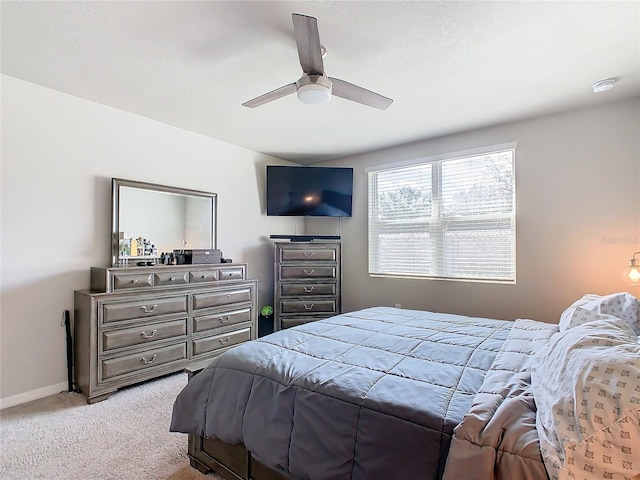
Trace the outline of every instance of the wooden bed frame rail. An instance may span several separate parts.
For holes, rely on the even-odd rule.
[[[204,438],[193,434],[188,436],[188,454],[191,466],[204,474],[214,472],[228,480],[288,480],[292,478],[265,465],[258,460],[242,445],[231,445],[216,439]]]

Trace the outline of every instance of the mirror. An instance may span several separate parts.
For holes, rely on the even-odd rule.
[[[152,265],[156,264],[162,252],[171,252],[182,249],[215,249],[217,244],[216,222],[217,194],[212,193],[114,178],[112,184],[112,266],[136,265],[140,260]]]

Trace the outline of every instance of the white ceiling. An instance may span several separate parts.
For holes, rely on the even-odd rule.
[[[640,95],[640,2],[492,1],[461,2],[453,1],[141,1],[107,2],[1,1],[2,73],[257,151],[303,163],[308,163],[536,115]],[[290,14],[294,12],[317,17],[321,41],[329,53],[325,59],[326,73],[395,99],[393,105],[382,111],[335,97],[326,105],[304,105],[293,95],[254,109],[240,106],[245,101],[296,80],[301,75]],[[608,77],[619,77],[614,90],[594,96],[591,84]]]

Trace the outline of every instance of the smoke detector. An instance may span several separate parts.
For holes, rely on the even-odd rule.
[[[608,78],[610,79],[605,79],[597,82],[592,85],[593,92],[595,93],[599,93],[604,92],[609,90],[613,87],[616,82],[616,78]]]

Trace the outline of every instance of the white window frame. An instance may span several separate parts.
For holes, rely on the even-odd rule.
[[[376,277],[424,278],[441,280],[511,284],[516,284],[516,146],[516,142],[506,143],[415,159],[407,161],[370,167],[365,169],[368,179],[368,236],[369,276]],[[376,173],[387,170],[391,170],[425,164],[431,164],[432,191],[432,216],[427,220],[403,222],[405,226],[410,230],[413,224],[418,232],[418,227],[428,225],[430,242],[424,247],[433,249],[428,271],[417,273],[393,273],[381,271],[378,263],[378,269],[372,269],[373,257],[378,247],[375,243],[376,236],[372,234],[372,227],[377,233],[383,229],[379,226],[387,222],[373,220],[376,206],[371,204],[377,200]],[[440,218],[440,209],[441,201],[440,186],[442,181],[441,172],[442,162],[462,159],[468,157],[499,153],[511,150],[512,160],[513,190],[512,211],[508,214],[475,215],[452,217],[445,219]],[[444,263],[440,257],[434,253],[444,242],[444,233],[447,224],[460,224],[471,221],[477,224],[484,222],[498,222],[509,223],[512,232],[511,257],[511,274],[505,277],[495,278],[470,274],[466,276],[448,276],[444,274]]]

